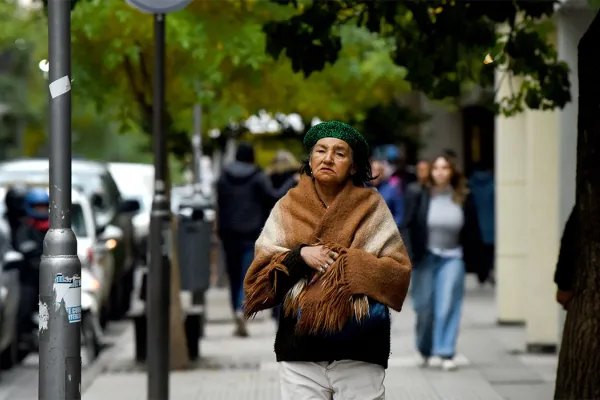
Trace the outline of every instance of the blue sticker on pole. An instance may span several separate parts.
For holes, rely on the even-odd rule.
[[[69,323],[76,323],[81,321],[81,277],[75,274],[73,277],[63,276],[63,274],[56,274],[55,281],[53,286],[55,295],[55,308],[56,310],[60,309],[61,305],[64,304],[68,317]]]

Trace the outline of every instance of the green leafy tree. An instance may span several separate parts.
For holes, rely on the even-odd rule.
[[[474,83],[490,87],[493,83],[493,68],[500,64],[511,74],[529,76],[520,90],[499,102],[500,110],[508,114],[522,111],[524,106],[535,109],[551,109],[564,106],[570,99],[569,91],[568,66],[557,60],[556,50],[546,41],[546,26],[539,21],[553,12],[554,2],[510,1],[504,2],[427,0],[394,1],[346,0],[317,1],[272,0],[278,3],[293,6],[298,11],[290,18],[265,24],[264,29],[268,36],[267,51],[276,58],[283,53],[291,60],[294,70],[301,71],[307,76],[336,61],[343,47],[340,37],[340,27],[350,22],[366,27],[371,31],[394,41],[391,57],[397,65],[405,67],[408,72],[405,78],[414,88],[436,99],[459,96],[467,83]],[[498,25],[505,25],[508,29],[498,34]],[[482,62],[487,54],[487,66]]]
[[[196,101],[204,105],[204,128],[221,128],[230,122],[244,120],[261,109],[284,113],[297,112],[309,119],[316,114],[322,118],[347,118],[377,104],[388,102],[395,94],[410,89],[404,80],[406,70],[394,64],[389,54],[394,42],[361,28],[346,26],[341,28],[341,36],[345,46],[336,64],[328,67],[306,79],[303,74],[294,72],[288,60],[274,60],[265,53],[266,37],[261,27],[269,21],[285,19],[294,14],[292,9],[269,2],[227,0],[216,2],[193,2],[183,11],[167,15],[167,129],[170,152],[182,158],[190,149],[188,136],[192,123],[192,108]],[[105,1],[91,0],[80,2],[73,12],[73,58],[74,90],[86,98],[93,100],[107,117],[121,122],[124,131],[139,130],[150,133],[152,117],[152,79],[153,39],[152,18],[128,6],[125,2],[115,0]]]
[[[40,71],[32,62],[35,56],[36,45],[41,41],[37,34],[41,25],[45,27],[45,23],[39,14],[26,12],[18,7],[15,1],[0,0],[0,137],[2,153],[4,157],[13,155],[18,150],[20,139],[29,125],[40,125],[39,112],[43,106],[32,97],[29,88],[31,80],[42,77]]]

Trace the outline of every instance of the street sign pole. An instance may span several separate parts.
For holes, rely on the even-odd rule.
[[[39,320],[39,382],[38,399],[49,400],[81,399],[81,359],[80,355],[81,301],[81,266],[77,253],[77,242],[71,227],[71,89],[70,72],[71,52],[70,0],[48,0],[49,65],[50,117],[49,129],[50,135],[49,181],[50,203],[50,228],[44,239],[44,251],[40,265]]]
[[[194,165],[194,182],[195,190],[197,193],[201,193],[202,175],[202,109],[202,105],[198,103],[194,107],[194,133],[192,137],[192,141]]]
[[[166,14],[183,8],[192,0],[126,0],[129,4],[141,11],[154,15],[154,71],[153,94],[153,125],[152,129],[155,173],[154,194],[151,212],[150,237],[150,262],[148,280],[147,307],[146,312],[148,324],[147,339],[148,400],[169,400],[170,340],[169,335],[171,270],[169,256],[170,218],[170,206],[166,191],[167,151],[165,129],[165,30]]]
[[[164,129],[165,81],[165,14],[154,14],[154,39],[155,47],[154,51],[153,116],[153,144],[154,154],[155,184],[151,215],[150,248],[150,269],[148,287],[148,308],[147,312],[148,326],[148,400],[163,400],[169,398],[169,373],[170,361],[169,354],[170,280],[170,266],[167,242],[170,234],[170,212],[169,201],[166,195],[166,172],[167,160],[166,139]]]

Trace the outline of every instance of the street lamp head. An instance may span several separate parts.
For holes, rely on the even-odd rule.
[[[191,0],[126,0],[128,4],[141,11],[146,13],[155,14],[165,14],[181,10],[182,9],[189,4]]]

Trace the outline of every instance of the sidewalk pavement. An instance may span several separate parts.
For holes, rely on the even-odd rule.
[[[392,353],[386,379],[387,399],[450,400],[502,400],[546,400],[553,397],[556,356],[536,356],[523,354],[521,350],[524,346],[524,329],[520,327],[498,327],[495,322],[496,311],[492,289],[479,287],[470,279],[464,308],[457,360],[461,368],[454,372],[418,368],[413,336],[414,316],[410,303],[406,303],[402,313],[393,315],[392,338]],[[266,315],[258,316],[250,326],[251,337],[244,339],[231,336],[234,329],[226,290],[214,289],[208,293],[208,323],[205,337],[201,343],[201,352],[203,359],[193,370],[171,373],[171,400],[225,400],[280,399],[277,371],[273,350],[275,323]],[[146,374],[133,363],[133,331],[129,328],[118,345],[112,351],[112,359],[104,374],[99,375],[83,395],[83,400],[146,400]]]
[[[39,358],[37,354],[29,354],[22,363],[9,370],[0,372],[0,400],[34,400],[38,398],[38,382]],[[83,391],[99,375],[103,372],[104,366],[108,363],[112,362],[111,355],[107,352],[103,352],[95,362],[82,370]],[[123,321],[111,322],[104,333],[104,342],[110,346],[120,342],[124,334],[126,334],[130,324]]]

